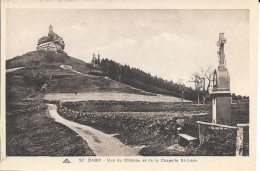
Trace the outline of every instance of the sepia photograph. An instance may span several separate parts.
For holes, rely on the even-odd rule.
[[[5,8],[5,54],[1,68],[5,77],[1,103],[4,102],[5,128],[5,157],[62,157],[62,163],[71,163],[70,157],[116,157],[124,156],[123,162],[143,162],[137,156],[146,157],[193,157],[184,160],[190,162],[197,162],[198,157],[219,157],[248,158],[255,147],[251,145],[251,126],[255,127],[255,122],[251,122],[256,113],[251,113],[250,106],[252,91],[250,65],[250,23],[250,9],[115,9],[19,8]],[[161,162],[168,162],[175,159],[182,160],[177,158],[161,158]],[[84,158],[78,160],[83,163]]]

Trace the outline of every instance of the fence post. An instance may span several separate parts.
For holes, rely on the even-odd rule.
[[[243,128],[242,126],[238,126],[236,141],[236,156],[242,156],[243,154]]]
[[[244,127],[249,127],[249,124],[237,124],[238,130],[237,130],[236,145],[236,156],[242,156],[243,154],[244,142],[243,144],[244,140]]]
[[[204,130],[203,126],[199,123],[198,122],[198,126],[199,138],[200,144],[201,146],[204,142]]]

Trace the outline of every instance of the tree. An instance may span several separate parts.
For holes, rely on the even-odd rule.
[[[207,66],[207,68],[205,69],[201,68],[201,75],[203,87],[203,104],[205,104],[206,98],[210,97],[209,96],[209,92],[211,87],[212,87],[213,77],[213,71],[211,66]]]
[[[237,100],[236,94],[234,93],[232,93],[231,98],[232,96],[232,101],[235,100]]]
[[[101,61],[100,60],[100,54],[98,54],[97,63],[99,66],[100,64]]]
[[[92,64],[95,66],[95,60],[96,62],[95,53],[93,53],[93,55],[91,63]]]
[[[198,95],[198,105],[200,102],[200,91],[202,91],[203,97],[202,95],[203,100],[203,104],[205,104],[206,99],[209,97],[209,93],[211,86],[212,88],[213,74],[212,67],[208,66],[207,67],[206,69],[202,68],[201,68],[199,73],[197,72],[196,72],[192,75],[191,80],[190,82],[194,82],[195,84],[195,90],[197,91]]]
[[[185,85],[183,83],[183,79],[179,79],[178,82],[179,87],[180,85],[181,92],[182,96],[181,94],[182,100],[182,106],[183,104],[184,98],[184,94],[185,90],[184,92],[185,89]],[[173,84],[173,82],[170,83]]]
[[[192,76],[190,81],[188,82],[194,82],[195,86],[195,91],[197,91],[197,96],[198,94],[197,98],[198,96],[197,101],[199,105],[200,103],[200,93],[202,86],[202,80],[200,74],[196,73],[195,72]]]

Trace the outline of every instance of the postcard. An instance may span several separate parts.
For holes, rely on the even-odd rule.
[[[255,170],[256,154],[256,104],[257,70],[257,20],[258,10],[257,1],[249,0],[212,1],[200,0],[195,2],[190,0],[180,1],[89,0],[47,0],[29,1],[8,0],[2,1],[1,12],[1,170],[197,170],[229,170]]]

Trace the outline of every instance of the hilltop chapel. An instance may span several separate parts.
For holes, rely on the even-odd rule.
[[[50,24],[49,29],[49,31],[48,36],[44,36],[39,39],[38,42],[37,46],[37,50],[52,51],[58,53],[62,53],[65,51],[63,51],[65,47],[64,41],[63,41],[62,37],[58,36],[57,34],[53,32],[53,28]]]

